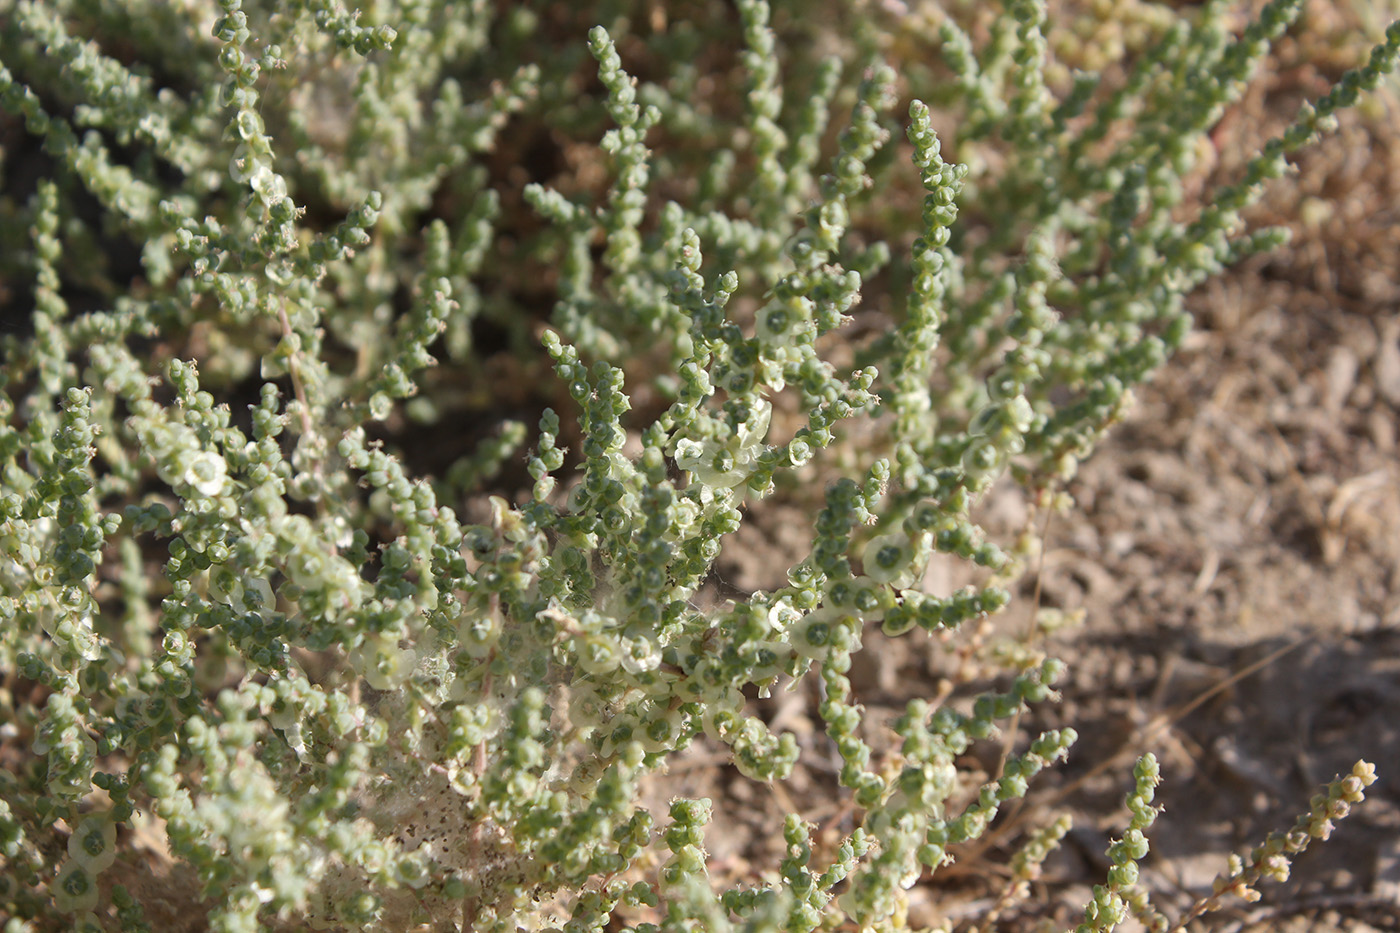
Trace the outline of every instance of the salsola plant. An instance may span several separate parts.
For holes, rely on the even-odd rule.
[[[994,482],[1021,483],[1044,508],[1192,327],[1182,296],[1239,257],[1281,243],[1281,231],[1247,229],[1241,214],[1302,148],[1396,65],[1400,27],[1204,202],[1184,196],[1215,124],[1298,15],[1302,0],[1274,0],[1239,32],[1217,0],[1188,15],[1135,4],[1108,51],[1051,42],[1045,2],[1016,0],[1003,8],[782,0],[561,3],[403,0],[351,12],[331,2],[1,2],[0,107],[9,116],[0,275],[21,315],[0,380],[0,907],[6,930],[161,930],[172,899],[213,929],[901,930],[907,889],[944,865],[1075,742],[1072,728],[1029,736],[994,778],[972,787],[956,760],[1035,704],[1051,702],[1064,665],[1034,640],[1002,653],[1000,690],[912,701],[881,746],[847,674],[869,631],[921,639],[1002,610],[1036,542],[992,542],[971,511]],[[694,742],[713,743],[752,781],[782,781],[812,748],[759,716],[752,700],[774,689],[810,690],[852,814],[838,845],[820,853],[801,814],[780,826],[787,855],[761,875],[719,890],[706,869],[707,800],[676,799],[665,813],[642,806],[642,785]],[[809,552],[773,587],[724,603],[705,587],[727,539],[771,496],[813,501]],[[1165,928],[1138,880],[1159,775],[1150,755],[1138,763],[1127,828],[1079,929],[1107,930],[1130,912]],[[1216,894],[1251,891],[1359,799],[1373,775],[1361,764],[1298,826],[1234,866]],[[937,596],[920,582],[935,551],[978,567],[978,585]],[[182,886],[151,883],[134,839],[160,838]],[[1029,879],[1067,827],[1031,833],[1013,871]]]

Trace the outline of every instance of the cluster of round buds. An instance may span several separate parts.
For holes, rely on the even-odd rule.
[[[683,438],[676,441],[675,458],[678,466],[687,471],[700,483],[715,489],[727,489],[736,487],[746,481],[763,449],[771,418],[772,406],[770,402],[760,399],[749,404],[747,416],[741,419],[734,432],[722,438],[711,435],[697,439]]]

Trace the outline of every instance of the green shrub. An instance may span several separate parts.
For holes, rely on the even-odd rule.
[[[868,630],[917,639],[1003,609],[1037,542],[992,543],[969,514],[993,482],[1021,483],[1043,507],[1064,506],[1063,484],[1192,327],[1182,296],[1238,257],[1282,242],[1280,230],[1246,230],[1240,214],[1303,147],[1396,64],[1400,28],[1203,204],[1183,195],[1218,119],[1299,12],[1300,0],[1275,0],[1238,36],[1217,1],[1187,15],[1144,5],[1099,29],[1100,44],[1048,43],[1044,2],[1016,0],[1005,11],[789,0],[598,1],[581,14],[554,2],[404,1],[353,14],[326,0],[282,4],[6,2],[0,2],[0,104],[13,123],[0,275],[19,309],[0,382],[0,738],[24,755],[0,757],[0,911],[19,929],[153,929],[137,890],[136,837],[161,836],[210,929],[723,930],[902,929],[904,889],[940,866],[1073,744],[1071,729],[1034,735],[991,782],[969,789],[954,760],[1036,703],[1050,702],[1063,667],[1035,636],[999,654],[1006,689],[944,702],[912,701],[883,748],[846,676]],[[715,743],[749,779],[778,782],[809,749],[764,722],[752,701],[772,688],[813,689],[856,828],[822,860],[799,814],[781,827],[788,855],[747,886],[714,891],[703,846],[710,801],[677,798],[666,815],[642,808],[640,784],[695,741]],[[774,588],[721,604],[704,589],[725,541],[769,495],[814,504],[810,551]],[[1159,774],[1145,755],[1128,798],[1132,817],[1080,929],[1108,930],[1129,912],[1167,928],[1136,883]],[[1361,763],[1294,826],[1233,865],[1214,893],[1249,893],[1359,801],[1374,772]],[[979,567],[981,584],[939,598],[919,585],[934,551]],[[1013,871],[1029,878],[1067,826],[1030,833]]]

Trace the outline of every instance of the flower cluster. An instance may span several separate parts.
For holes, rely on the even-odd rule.
[[[1232,854],[1229,858],[1229,872],[1216,877],[1210,897],[1200,899],[1183,918],[1178,926],[1184,927],[1186,923],[1203,913],[1219,909],[1225,896],[1234,895],[1248,902],[1258,901],[1261,895],[1255,886],[1263,879],[1281,883],[1288,880],[1293,860],[1315,840],[1326,841],[1334,830],[1336,821],[1345,818],[1353,806],[1365,800],[1365,789],[1377,780],[1375,765],[1359,760],[1348,775],[1338,777],[1311,799],[1309,812],[1301,815],[1289,830],[1273,832],[1245,858]]]
[[[1140,917],[1150,910],[1144,903],[1144,892],[1136,887],[1139,876],[1139,862],[1148,854],[1149,846],[1145,831],[1156,820],[1159,810],[1151,806],[1156,787],[1160,782],[1160,770],[1155,756],[1149,754],[1139,759],[1134,769],[1135,786],[1124,802],[1133,818],[1122,838],[1113,842],[1105,852],[1111,863],[1106,884],[1095,886],[1092,900],[1085,908],[1083,921],[1075,929],[1075,933],[1098,933],[1111,930],[1127,918],[1131,906]],[[1147,924],[1150,929],[1158,925],[1158,916],[1152,916]]]
[[[51,177],[0,201],[6,293],[32,297],[23,334],[4,336],[0,410],[0,905],[11,930],[148,930],[132,832],[155,831],[197,884],[185,905],[222,933],[267,929],[732,930],[898,929],[910,887],[934,875],[1074,744],[1073,728],[1032,735],[994,776],[970,780],[960,762],[1054,692],[1065,665],[1031,640],[999,655],[998,686],[915,701],[884,732],[860,702],[850,668],[873,637],[944,637],[1003,608],[1035,542],[995,543],[972,516],[993,483],[1017,481],[1047,504],[1191,327],[1182,296],[1209,275],[1279,235],[1244,229],[1241,211],[1400,57],[1400,27],[1193,214],[1182,193],[1199,147],[1301,6],[1276,0],[1236,36],[1223,4],[1132,21],[1121,81],[1066,70],[1088,56],[1054,32],[1042,0],[1010,2],[983,44],[957,15],[865,13],[852,34],[786,44],[789,3],[597,3],[598,26],[549,1],[405,0],[348,13],[340,3],[203,0],[124,11],[100,5],[0,1],[0,110],[24,129],[0,156]],[[644,789],[693,743],[708,744],[751,781],[785,781],[815,743],[830,757],[850,819],[821,847],[799,813],[781,827],[785,855],[770,871],[717,891],[704,846],[713,802],[681,798],[653,814]],[[770,587],[718,604],[708,585],[727,543],[767,498],[812,504],[808,550]],[[1139,763],[1127,830],[1079,928],[1105,930],[1131,911],[1159,926],[1135,884],[1158,774],[1150,756]],[[1298,826],[1234,865],[1218,891],[1250,892],[1357,803],[1372,773],[1359,765]],[[757,699],[801,691],[819,728],[809,738],[763,716]],[[923,584],[936,553],[967,562],[976,583],[940,596]],[[1060,821],[1027,837],[1012,872],[1025,883],[1068,828]]]

